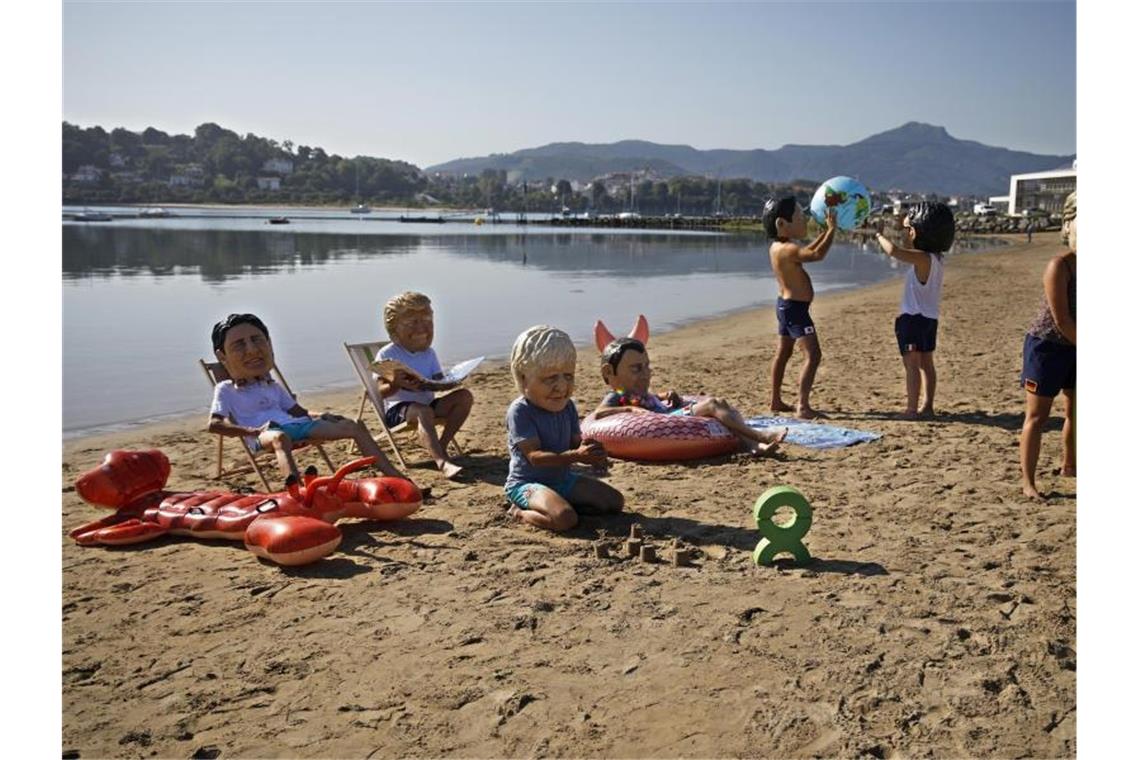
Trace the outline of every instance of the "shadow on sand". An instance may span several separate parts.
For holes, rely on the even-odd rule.
[[[1007,413],[989,414],[985,412],[937,412],[933,419],[911,421],[915,424],[947,424],[956,423],[996,427],[1010,431],[1020,431],[1024,421],[1024,413],[1011,414]],[[905,421],[901,412],[867,412],[863,413],[847,413],[842,417],[853,420]],[[1053,414],[1046,424],[1045,431],[1060,431],[1063,425],[1063,417]]]
[[[634,512],[624,512],[619,514],[606,516],[582,515],[579,524],[565,535],[575,539],[592,540],[601,535],[620,538],[628,535],[630,526],[638,523],[648,539],[664,542],[676,538],[695,546],[716,546],[751,553],[760,539],[758,530],[700,522],[685,517],[653,517]],[[777,558],[774,565],[781,569],[800,569],[818,572],[868,576],[888,575],[888,570],[878,563],[813,557],[811,563],[801,566],[797,565],[789,558]],[[805,543],[810,547],[810,534]]]

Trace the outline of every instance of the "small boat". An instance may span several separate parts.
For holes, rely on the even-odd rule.
[[[372,209],[368,206],[364,204],[359,204],[350,209],[350,213],[357,214],[368,214],[372,212]]]
[[[272,217],[267,220],[267,223],[272,225],[289,224],[290,222],[289,218],[284,216],[280,217]]]
[[[401,215],[398,220],[403,223],[445,223],[445,219],[441,216],[434,217],[420,216],[409,216]]]
[[[109,214],[96,211],[90,211],[86,209],[84,211],[76,214],[72,217],[74,221],[87,222],[103,222],[112,221],[113,217]]]
[[[174,216],[167,210],[160,207],[155,207],[153,208],[146,208],[139,212],[139,218],[168,218]]]

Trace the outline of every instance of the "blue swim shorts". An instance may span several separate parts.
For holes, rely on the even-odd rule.
[[[317,421],[311,418],[303,418],[296,421],[282,424],[271,422],[269,426],[270,430],[279,430],[285,433],[294,442],[306,440],[310,434]],[[262,448],[257,437],[250,437],[246,439],[255,453]]]
[[[778,298],[776,308],[778,323],[778,335],[798,339],[815,333],[814,323],[809,313],[810,302]]]
[[[1035,395],[1053,398],[1062,390],[1071,390],[1076,388],[1076,364],[1077,354],[1076,347],[1049,341],[1027,333],[1023,347],[1023,369],[1021,375],[1021,386]]]
[[[520,483],[505,489],[508,499],[522,509],[529,509],[529,499],[539,488],[553,491],[568,501],[575,484],[581,476],[573,472],[568,472],[562,480],[552,485],[530,482]]]
[[[936,345],[936,339],[938,320],[929,318],[920,314],[900,314],[895,320],[895,332],[900,353],[904,355],[909,352],[934,352]]]

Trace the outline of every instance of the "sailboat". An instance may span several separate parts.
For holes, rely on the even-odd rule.
[[[363,203],[359,203],[350,209],[350,213],[357,214],[369,214],[372,210],[369,206]],[[360,198],[359,171],[359,165],[356,165],[356,197]]]

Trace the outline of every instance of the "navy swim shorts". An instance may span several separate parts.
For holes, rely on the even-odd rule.
[[[390,428],[395,427],[406,421],[409,402],[404,401],[393,405],[386,410],[385,415],[385,423]],[[429,405],[434,412],[440,399],[437,398],[432,400]]]
[[[895,320],[895,332],[900,352],[904,355],[909,352],[930,352],[935,351],[938,320],[929,318],[920,314],[900,314]]]
[[[1076,385],[1076,347],[1049,341],[1039,337],[1027,334],[1023,345],[1023,368],[1021,376],[1021,386],[1035,395],[1053,398],[1062,390],[1073,390]]]
[[[814,323],[809,313],[810,302],[778,298],[776,307],[778,322],[778,335],[798,339],[815,333]]]

